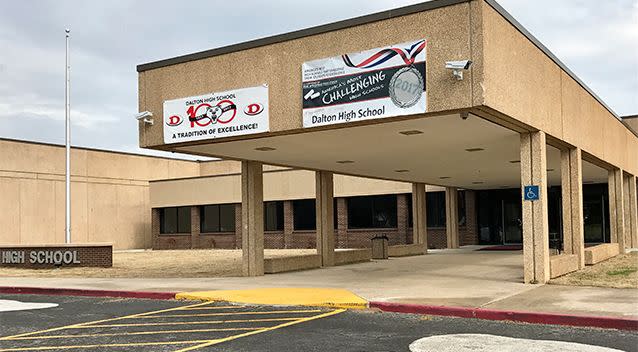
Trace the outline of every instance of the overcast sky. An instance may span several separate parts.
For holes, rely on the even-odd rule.
[[[136,65],[162,59],[304,28],[420,2],[408,0],[324,0],[320,3],[294,0],[180,1],[148,0],[144,1],[122,0],[96,1],[76,0],[8,0],[0,2],[0,137],[59,143],[64,143],[64,27],[69,26],[72,31],[72,143],[76,145],[139,152],[137,126],[132,116],[137,112],[137,80]],[[500,4],[544,44],[620,115],[638,114],[638,0],[535,0],[499,0]]]

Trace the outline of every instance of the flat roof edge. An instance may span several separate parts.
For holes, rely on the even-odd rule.
[[[172,58],[137,65],[137,73],[164,67],[226,54],[249,49],[301,38],[370,23],[382,20],[434,9],[474,1],[472,0],[434,0],[375,13],[286,33],[271,36],[222,47],[184,55]],[[622,118],[610,107],[590,88],[544,45],[521,24],[495,0],[483,0],[502,16],[573,79],[617,119],[622,122]]]
[[[201,162],[201,160],[192,160],[184,158],[178,156],[174,157],[157,155],[151,155],[139,153],[128,151],[122,151],[109,149],[105,149],[93,147],[87,147],[83,146],[71,145],[71,149],[78,150],[84,150],[94,152],[99,152],[117,154],[125,155],[130,156],[135,156],[180,161],[192,162],[194,163]],[[30,140],[24,140],[12,138],[0,137],[0,142],[4,142],[19,143],[43,146],[59,148],[64,148],[66,145],[57,143],[36,141]],[[209,160],[203,160],[206,162]]]
[[[184,55],[143,64],[137,65],[137,72],[142,72],[150,70],[182,63],[203,59],[235,52],[302,38],[310,36],[357,26],[387,19],[458,4],[473,1],[471,0],[433,0],[430,1],[361,16],[286,33],[266,37],[199,52]]]

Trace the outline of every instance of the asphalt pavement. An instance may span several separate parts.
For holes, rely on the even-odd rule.
[[[491,321],[472,319],[437,317],[379,312],[371,310],[351,310],[305,307],[233,305],[221,303],[164,300],[125,299],[33,295],[0,295],[0,351],[278,351],[410,351],[410,344],[413,351],[492,351],[496,350],[509,351],[609,351],[613,349],[638,352],[638,332]]]

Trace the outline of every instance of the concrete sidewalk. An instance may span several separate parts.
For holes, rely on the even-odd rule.
[[[120,278],[99,279],[93,278],[0,278],[0,286],[15,286],[115,290],[183,292],[188,291],[231,290],[277,287],[314,287],[346,289],[369,301],[379,301],[420,304],[487,308],[587,315],[595,315],[638,318],[638,289],[618,289],[544,285],[527,285],[522,283],[522,252],[492,252],[474,251],[472,247],[463,249],[434,251],[424,256],[399,258],[321,269],[248,278],[239,277],[223,278],[124,279]]]

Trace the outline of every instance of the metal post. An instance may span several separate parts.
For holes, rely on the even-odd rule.
[[[69,45],[70,29],[66,29],[66,45],[65,80],[66,91],[65,92],[65,121],[66,133],[65,137],[66,159],[65,182],[65,243],[70,244],[71,242],[71,228],[70,185],[70,73],[69,50]]]

